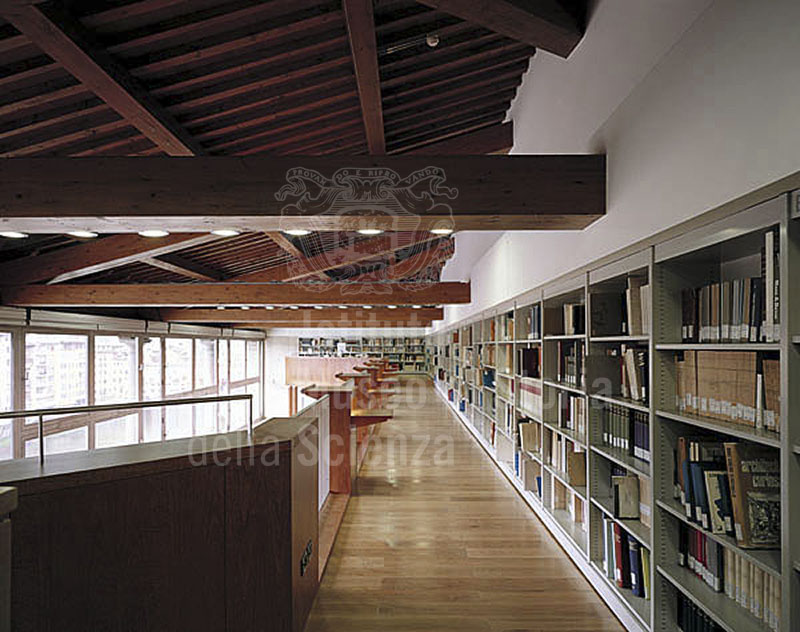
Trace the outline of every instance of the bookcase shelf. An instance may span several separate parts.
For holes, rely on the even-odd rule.
[[[639,541],[644,546],[649,549],[651,548],[651,541],[650,539],[651,529],[640,522],[640,520],[619,518],[614,517],[613,512],[613,499],[610,497],[596,496],[592,496],[591,501],[594,505],[608,517],[618,523]]]
[[[715,534],[687,518],[683,509],[678,502],[673,499],[657,499],[656,504],[675,518],[736,553],[752,564],[775,577],[781,577],[781,554],[779,549],[742,549],[736,543],[735,538],[722,534]]]
[[[677,563],[684,524],[736,557],[781,587],[780,632],[800,630],[800,529],[793,528],[800,520],[800,395],[800,353],[800,298],[791,293],[800,274],[800,221],[791,222],[785,195],[751,207],[654,236],[649,247],[612,254],[459,323],[428,336],[429,367],[441,396],[456,393],[452,408],[576,564],[632,632],[676,632],[679,594],[689,609],[703,612],[728,632],[769,632],[772,628]],[[687,518],[683,506],[673,498],[676,451],[681,437],[701,437],[715,445],[728,441],[766,446],[781,458],[780,520],[783,527],[780,549],[747,549],[739,547],[735,538],[709,532]],[[677,410],[676,399],[691,387],[683,363],[705,350],[706,388],[717,376],[708,377],[712,370],[747,371],[742,392],[750,393],[751,378],[761,385],[764,409],[774,413],[779,432]],[[609,557],[614,572],[614,553],[607,550],[608,521],[614,521],[630,540],[649,552],[650,600],[636,597],[609,577],[602,561]],[[773,247],[773,265],[778,271],[772,297],[774,321],[763,342],[750,343],[738,324],[753,327],[756,302],[753,279],[762,276],[761,287],[767,282],[764,253]],[[705,342],[694,342],[686,321],[710,326],[686,310],[686,296],[699,296],[699,288],[730,283],[731,293],[709,296],[719,315],[718,333],[703,332]],[[639,478],[640,515],[651,517],[652,527],[637,519],[615,519],[613,513],[614,478],[626,473]],[[549,465],[552,448],[563,450],[578,449],[586,452],[586,486],[571,486],[567,473]],[[730,388],[741,388],[738,375],[719,389],[728,402],[754,408]],[[531,420],[541,426],[525,437],[539,448],[522,451],[519,422]],[[628,442],[649,453],[649,462],[633,456],[628,449],[606,445],[611,434],[618,446]],[[631,393],[638,381],[649,403],[620,396]],[[483,386],[480,369],[494,369],[496,385]],[[472,384],[466,411],[458,412],[465,384]],[[738,331],[742,342],[719,342],[727,331],[731,337]],[[611,387],[599,391],[597,379],[605,379]],[[717,352],[730,353],[730,369]],[[581,427],[581,435],[558,424]],[[568,374],[577,386],[560,381]],[[700,389],[700,372],[694,373],[695,385]],[[730,314],[727,330],[722,314]],[[562,442],[546,446],[556,436]],[[522,377],[523,371],[540,377]]]
[[[602,445],[603,446],[592,445],[590,449],[596,453],[613,462],[634,472],[638,475],[650,478],[651,474],[649,464],[630,455],[623,449]]]
[[[664,418],[728,435],[734,437],[751,441],[772,447],[780,448],[781,444],[780,436],[776,433],[769,431],[731,422],[722,421],[711,418],[662,410],[658,410],[657,415]]]
[[[676,589],[692,600],[709,616],[727,632],[767,632],[771,629],[764,623],[753,616],[736,602],[730,599],[723,593],[717,593],[709,587],[689,570],[674,564],[667,563],[663,565],[657,565],[657,572],[673,585]]]
[[[598,575],[602,577],[604,582],[620,597],[643,626],[650,628],[650,600],[635,596],[630,589],[620,588],[616,583],[606,576],[604,571],[596,562],[592,561],[592,565],[595,569]]]
[[[649,413],[649,407],[641,402],[616,396],[612,397],[595,394],[591,394],[590,398],[600,401],[612,404],[616,404],[645,413]]]
[[[780,343],[667,343],[655,345],[657,351],[679,351],[694,350],[717,351],[754,351],[758,352],[775,351],[780,351],[781,347]]]

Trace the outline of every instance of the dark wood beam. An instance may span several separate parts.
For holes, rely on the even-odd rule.
[[[62,282],[104,271],[143,260],[169,254],[178,250],[200,245],[219,238],[210,234],[183,233],[160,238],[147,238],[134,234],[122,234],[105,237],[66,247],[43,254],[13,260],[0,265],[0,277],[3,283],[16,284],[25,284],[46,281],[53,283]]]
[[[374,155],[384,155],[386,150],[384,134],[383,119],[377,49],[373,10],[373,0],[342,0],[343,11],[345,15],[361,105],[362,115],[370,153]]]
[[[416,224],[411,230],[425,230],[451,221],[457,230],[484,230],[583,229],[606,212],[606,161],[603,155],[436,156],[401,155],[376,157],[356,156],[343,157],[275,156],[174,158],[170,157],[15,158],[0,161],[0,225],[3,229],[37,233],[89,229],[104,233],[133,232],[149,228],[166,229],[176,233],[232,227],[243,231],[275,231],[290,225],[311,230],[355,230],[368,222],[380,229],[397,230],[398,215],[378,210],[368,211],[369,216],[324,212],[328,207],[304,211],[275,198],[277,193],[286,183],[286,172],[297,167],[314,170],[329,178],[340,168],[388,168],[404,177],[434,165],[446,175],[444,186],[457,189],[457,199],[437,199],[445,204],[433,209],[417,208],[405,217]]]
[[[408,307],[399,307],[395,309],[380,307],[367,310],[353,307],[345,310],[337,307],[333,308],[292,310],[288,309],[269,310],[259,309],[227,309],[223,310],[213,309],[165,309],[160,311],[160,319],[166,322],[199,323],[266,323],[309,322],[351,320],[351,321],[369,319],[383,321],[415,318],[423,320],[441,320],[444,316],[442,307],[416,309]]]
[[[355,264],[392,253],[397,250],[437,239],[440,237],[427,232],[419,233],[401,233],[382,235],[373,238],[337,248],[312,257],[308,257],[263,271],[248,273],[227,279],[228,282],[258,282],[295,281],[318,275],[327,271]]]
[[[189,156],[203,153],[201,146],[167,113],[130,73],[114,60],[108,52],[95,46],[88,40],[81,24],[62,9],[54,5],[45,10],[25,2],[12,2],[0,3],[0,15],[22,33],[34,44],[76,78],[89,90],[103,100],[133,126],[167,153],[176,156]]]
[[[233,328],[265,330],[279,328],[378,328],[387,329],[429,327],[433,321],[419,318],[381,320],[369,318],[362,320],[350,319],[345,316],[339,319],[325,320],[307,322],[301,321],[270,323],[244,323],[235,325]]]
[[[306,255],[285,235],[279,231],[269,231],[265,234],[280,248],[297,259],[305,259]]]
[[[460,135],[454,136],[445,140],[418,147],[408,152],[409,154],[430,156],[449,155],[474,155],[500,153],[507,153],[513,146],[513,123],[511,121],[489,126],[479,130]]]
[[[565,58],[569,56],[583,36],[582,30],[575,17],[568,12],[558,0],[539,0],[523,2],[519,0],[452,0],[417,0],[422,4],[455,16],[515,40],[550,52]]]
[[[201,281],[219,281],[222,277],[218,272],[210,269],[205,266],[189,260],[179,255],[172,254],[168,254],[161,257],[148,257],[141,260],[142,263],[186,277]]]
[[[354,277],[350,277],[347,281],[364,281],[369,280],[378,281],[399,281],[417,274],[449,257],[452,252],[451,246],[445,242],[407,257],[398,263],[394,262],[378,270],[364,273]]]
[[[5,305],[35,307],[79,306],[112,307],[156,307],[242,305],[387,305],[391,304],[402,305],[415,304],[428,305],[462,304],[470,302],[470,283],[442,282],[425,284],[386,283],[381,286],[381,292],[376,292],[375,284],[347,283],[326,284],[304,283],[269,283],[259,284],[229,283],[125,284],[75,284],[0,286],[0,302]]]

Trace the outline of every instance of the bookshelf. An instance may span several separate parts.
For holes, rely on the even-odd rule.
[[[473,435],[629,630],[671,631],[678,629],[679,608],[701,614],[726,631],[785,632],[800,628],[800,529],[787,528],[800,523],[800,399],[791,402],[788,394],[800,391],[800,221],[791,219],[786,195],[724,217],[672,230],[645,248],[608,257],[430,336],[431,376]],[[780,468],[780,542],[770,548],[745,548],[735,535],[698,523],[681,502],[675,460],[681,446],[737,444],[737,449],[764,455],[764,462]],[[644,592],[618,583],[609,546],[619,532],[640,562]],[[720,559],[741,576],[727,579],[731,588],[745,580],[756,598],[744,605],[727,593],[709,570]],[[778,289],[769,302],[758,298],[752,279],[764,277],[769,243],[775,248]],[[639,516],[622,516],[614,498],[624,484],[628,490],[638,485]],[[755,312],[773,308],[770,336],[753,328]],[[703,553],[694,570],[678,564],[680,554],[693,559]],[[687,335],[687,324],[705,328],[701,339]],[[685,552],[687,536],[702,548]],[[694,305],[703,294],[703,311]]]
[[[323,357],[340,356],[347,357],[386,358],[399,370],[405,373],[429,373],[430,349],[423,337],[374,337],[368,338],[356,337],[306,338],[300,337],[298,341],[298,356]]]

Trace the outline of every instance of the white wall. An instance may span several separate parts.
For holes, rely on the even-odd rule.
[[[796,124],[800,106],[800,3],[796,0],[717,0],[713,2],[681,0],[604,0],[597,5],[584,41],[566,62],[545,54],[536,55],[512,109],[516,138],[514,153],[579,153],[605,150],[608,157],[608,215],[581,233],[505,233],[474,266],[471,273],[473,303],[446,309],[446,322],[452,322],[656,232],[800,170],[800,125]]]

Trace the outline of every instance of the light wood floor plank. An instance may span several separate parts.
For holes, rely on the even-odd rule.
[[[519,496],[429,384],[402,380],[394,399],[395,417],[378,428],[346,513],[305,632],[396,632],[532,632],[585,631],[620,632],[622,626]]]

